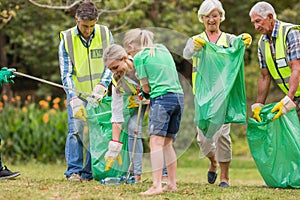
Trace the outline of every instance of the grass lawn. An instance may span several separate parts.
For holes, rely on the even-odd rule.
[[[207,159],[199,159],[199,150],[196,148],[191,148],[181,156],[178,162],[177,180],[179,191],[178,193],[166,193],[159,195],[146,197],[139,195],[139,192],[145,191],[152,184],[150,172],[143,175],[143,183],[139,184],[126,184],[109,186],[107,185],[102,185],[97,181],[70,182],[65,180],[64,173],[66,166],[65,162],[54,164],[43,164],[31,162],[26,164],[8,165],[10,169],[21,172],[21,175],[14,180],[0,180],[1,192],[0,199],[72,199],[160,199],[164,200],[173,199],[192,199],[213,200],[218,199],[223,200],[230,199],[271,199],[282,199],[295,200],[300,198],[300,189],[283,189],[263,187],[264,182],[250,156],[245,157],[233,157],[232,163],[230,169],[230,176],[231,188],[221,188],[217,186],[219,181],[212,185],[207,183],[206,178],[207,169],[209,164]]]

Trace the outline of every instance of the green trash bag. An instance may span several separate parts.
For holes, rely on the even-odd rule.
[[[109,171],[105,171],[106,162],[104,156],[108,149],[108,144],[112,137],[112,125],[110,121],[111,117],[111,97],[103,99],[98,105],[98,107],[94,108],[88,104],[87,109],[87,116],[89,131],[90,147],[91,159],[93,178],[96,180],[100,180],[107,177],[118,177],[126,175],[130,163],[128,149],[128,136],[126,132],[122,131],[120,141],[124,144],[120,153],[123,161],[121,167],[118,163],[118,161],[115,161],[112,167]]]
[[[213,43],[208,42],[204,45],[203,50],[197,52],[194,56],[199,58],[195,83],[196,88],[194,101],[195,107],[195,114],[194,121],[198,127],[203,133],[207,139],[211,139],[218,129],[219,130],[223,124],[230,123],[246,123],[246,96],[244,80],[244,54],[245,46],[239,35],[234,41],[232,47],[226,48],[218,46]]]
[[[272,121],[274,114],[270,112],[276,103],[272,103],[263,107],[260,115],[263,121],[259,122],[252,118],[248,118],[247,136],[249,147],[253,158],[259,171],[265,182],[269,187],[290,188],[300,188],[300,135],[300,125],[296,110],[294,109],[276,120]]]

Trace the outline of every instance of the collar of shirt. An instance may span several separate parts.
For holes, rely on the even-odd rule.
[[[273,37],[271,38],[276,38],[278,36],[280,21],[279,20],[275,20],[275,22],[271,36]],[[263,35],[263,39],[264,41],[267,40],[270,44],[270,38],[267,37],[267,35]]]
[[[95,32],[95,28],[92,34],[90,35],[89,40],[90,41],[86,41],[82,35],[81,35],[79,30],[78,25],[76,25],[75,34],[79,36],[82,42],[85,47],[89,47],[93,38],[94,38]]]

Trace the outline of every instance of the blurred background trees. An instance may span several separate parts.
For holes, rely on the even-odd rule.
[[[75,25],[74,16],[74,12],[81,0],[62,0],[58,1],[40,0],[2,0],[0,3],[0,62],[1,66],[15,67],[18,71],[52,81],[60,83],[60,78],[57,51],[59,40],[58,36],[60,31],[71,27]],[[99,22],[108,26],[114,35],[124,32],[129,29],[139,27],[155,27],[166,28],[182,34],[187,37],[172,39],[172,43],[180,42],[185,43],[188,36],[194,35],[203,31],[203,26],[198,20],[197,15],[197,11],[202,1],[170,0],[163,1],[159,0],[126,0],[122,1],[112,0],[95,0],[94,2],[99,9]],[[243,0],[239,1],[229,0],[222,0],[226,13],[226,19],[221,25],[222,31],[233,33],[238,35],[244,32],[250,33],[253,37],[254,41],[252,47],[248,51],[246,56],[247,60],[246,65],[257,62],[256,53],[256,42],[259,35],[254,29],[250,21],[248,14],[251,7],[257,1],[251,0]],[[18,77],[15,84],[10,87],[5,84],[3,93],[7,94],[11,91],[15,94],[21,95],[30,94],[37,97],[46,94],[63,95],[63,90],[22,77]],[[297,0],[292,0],[287,3],[283,1],[271,1],[278,14],[278,18],[295,23],[300,21],[297,12],[300,6]],[[188,63],[179,55],[174,55],[178,66],[178,70],[189,80],[191,71]],[[247,76],[251,81],[256,83],[256,76]]]

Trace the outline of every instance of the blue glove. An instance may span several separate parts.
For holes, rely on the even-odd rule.
[[[0,74],[0,81],[1,85],[3,83],[14,83],[13,79],[15,78],[15,75],[12,73],[16,71],[16,69],[12,68],[8,69],[7,67],[3,67],[2,69],[1,67]]]

